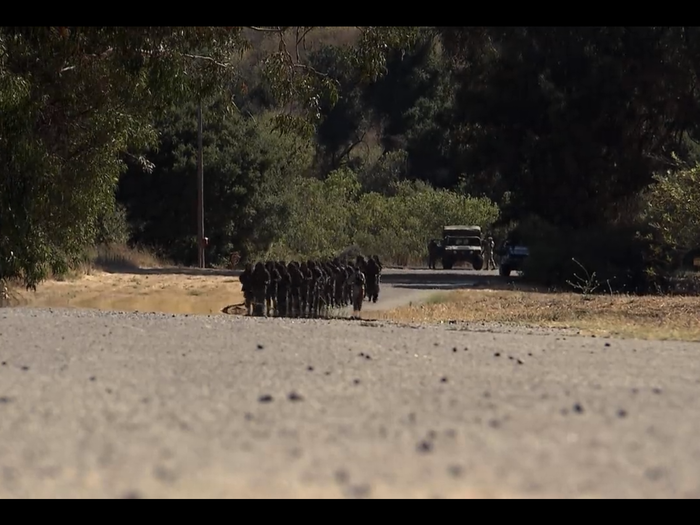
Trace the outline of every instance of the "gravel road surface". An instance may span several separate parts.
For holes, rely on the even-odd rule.
[[[585,338],[574,333],[518,329],[494,325],[399,326],[386,323],[168,315],[18,308],[0,310],[0,498],[88,498],[443,497],[517,497],[700,498],[700,364],[697,344]],[[398,290],[403,279],[399,271],[391,286]],[[424,275],[424,283],[447,278]],[[468,275],[451,272],[456,280]]]

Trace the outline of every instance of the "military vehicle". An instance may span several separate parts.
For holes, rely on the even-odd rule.
[[[506,241],[496,253],[500,256],[499,265],[499,274],[504,277],[509,277],[512,271],[520,272],[526,259],[529,255],[529,249],[525,246],[513,243],[512,241]]]
[[[455,263],[460,262],[469,262],[475,270],[482,270],[484,262],[482,251],[482,232],[480,226],[469,226],[453,225],[444,227],[441,244],[439,248],[439,256],[442,260],[442,265],[444,269],[452,269]]]

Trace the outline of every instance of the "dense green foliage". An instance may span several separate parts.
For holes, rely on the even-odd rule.
[[[447,223],[478,224],[499,234],[512,225],[532,249],[526,277],[562,288],[586,267],[606,288],[644,292],[662,288],[667,274],[700,242],[697,137],[700,114],[700,29],[687,27],[348,28],[276,27],[244,28],[0,28],[0,278],[22,277],[30,287],[74,262],[94,243],[125,242],[146,246],[177,263],[195,263],[196,214],[197,102],[203,102],[207,261],[222,265],[233,249],[247,258],[332,256],[352,246],[396,263],[416,262],[425,257],[426,244]]]

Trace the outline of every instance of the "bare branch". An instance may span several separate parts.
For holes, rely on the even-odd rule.
[[[332,80],[338,84],[340,83],[331,77],[327,74],[317,70],[311,66],[301,63],[296,63],[291,66],[298,69],[302,69],[320,77]]]
[[[298,63],[300,61],[299,52],[299,47],[303,42],[305,50],[305,39],[309,32],[310,32],[316,27],[307,27],[305,31],[300,35],[301,26],[298,26],[296,32],[296,44],[295,48],[296,52],[296,59]]]
[[[203,60],[209,61],[223,68],[227,68],[231,67],[231,64],[226,64],[219,62],[211,57],[197,55],[187,54],[182,55],[188,58]]]

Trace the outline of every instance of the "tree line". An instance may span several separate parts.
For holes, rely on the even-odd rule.
[[[20,278],[30,287],[84,259],[87,248],[109,242],[144,246],[179,264],[196,262],[196,214],[197,105],[204,107],[204,152],[207,260],[222,265],[234,249],[252,260],[331,257],[352,247],[404,265],[425,258],[427,242],[447,223],[477,224],[500,237],[512,231],[532,248],[524,276],[551,286],[562,286],[584,267],[612,289],[643,293],[660,289],[700,243],[698,216],[698,73],[700,69],[700,29],[687,27],[517,28],[427,27],[1,27],[0,38],[0,279]]]

